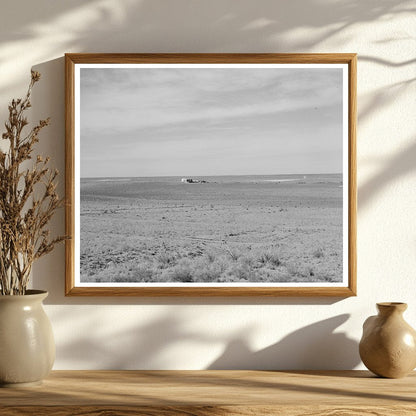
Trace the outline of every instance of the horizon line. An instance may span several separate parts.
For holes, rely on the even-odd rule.
[[[80,179],[85,179],[108,178],[161,178],[176,177],[186,178],[209,177],[218,177],[251,176],[278,176],[287,175],[285,176],[294,175],[336,175],[343,174],[343,172],[334,172],[312,173],[307,173],[286,173],[264,174],[236,174],[214,175],[158,175],[148,176],[150,175],[144,176],[80,176]]]

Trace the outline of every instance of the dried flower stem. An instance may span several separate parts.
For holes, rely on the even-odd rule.
[[[48,167],[49,157],[43,158],[38,155],[32,167],[27,169],[22,169],[22,164],[31,159],[34,146],[39,140],[38,135],[42,128],[49,124],[50,119],[42,120],[23,137],[23,131],[28,122],[24,114],[25,110],[31,107],[30,98],[33,86],[40,78],[40,74],[32,70],[30,84],[25,98],[14,100],[10,103],[8,120],[5,124],[6,131],[1,138],[9,142],[9,148],[7,152],[0,151],[0,295],[21,295],[25,294],[33,262],[40,257],[50,252],[58,242],[64,240],[66,236],[60,236],[53,239],[49,237],[49,230],[45,229],[56,209],[63,204],[63,200],[59,198],[56,192],[56,179],[59,171],[53,171]],[[34,197],[35,189],[37,194],[40,186],[42,190],[38,197]]]

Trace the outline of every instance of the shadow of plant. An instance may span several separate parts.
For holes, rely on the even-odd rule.
[[[223,369],[290,370],[339,369],[354,368],[360,361],[358,353],[358,343],[341,332],[335,332],[336,328],[345,323],[350,318],[348,314],[339,315],[301,328],[288,335],[278,342],[256,352],[249,347],[249,337],[254,329],[246,327],[233,336],[227,337],[206,333],[201,330],[187,328],[179,317],[166,313],[141,325],[139,314],[137,318],[138,325],[128,330],[121,327],[117,330],[111,330],[112,336],[105,335],[96,324],[93,317],[89,322],[85,322],[79,328],[79,334],[66,344],[63,340],[57,346],[57,358],[61,363],[74,362],[81,368],[120,369],[148,369],[161,367],[166,359],[170,368],[175,361],[169,352],[181,347],[189,349],[189,343],[198,343],[204,352],[204,345],[215,345],[220,343],[225,345],[223,353],[208,365],[205,369]],[[54,321],[58,321],[61,327],[65,326],[65,322],[76,318],[79,311],[70,316],[62,311],[56,314]],[[197,357],[189,356],[190,368]],[[107,323],[110,328],[117,323],[110,319]],[[181,355],[178,360],[184,359]],[[89,333],[88,338],[84,333]]]
[[[359,187],[358,192],[358,199],[360,207],[365,207],[375,196],[378,193],[390,183],[411,172],[416,170],[416,139],[410,146],[388,159],[388,161],[383,163],[382,168],[368,181]]]
[[[358,343],[354,340],[347,337],[345,333],[338,333],[334,332],[336,328],[346,322],[349,318],[349,314],[342,314],[307,326],[293,332],[275,344],[255,352],[250,348],[246,339],[240,338],[229,341],[222,355],[209,365],[207,369],[277,369],[282,370],[300,368],[306,370],[323,369],[338,369],[353,368],[361,362],[358,353]]]

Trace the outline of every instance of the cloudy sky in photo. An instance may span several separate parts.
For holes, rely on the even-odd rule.
[[[334,68],[215,68],[80,68],[80,123],[81,177],[149,176],[190,176],[310,173],[342,173],[342,70]]]

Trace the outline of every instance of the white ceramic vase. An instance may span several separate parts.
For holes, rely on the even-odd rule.
[[[49,373],[52,368],[55,358],[55,346],[51,323],[44,310],[42,302],[48,295],[47,291],[33,290],[28,290],[25,295],[10,295],[0,296],[0,386],[5,387],[23,386],[39,384]]]

